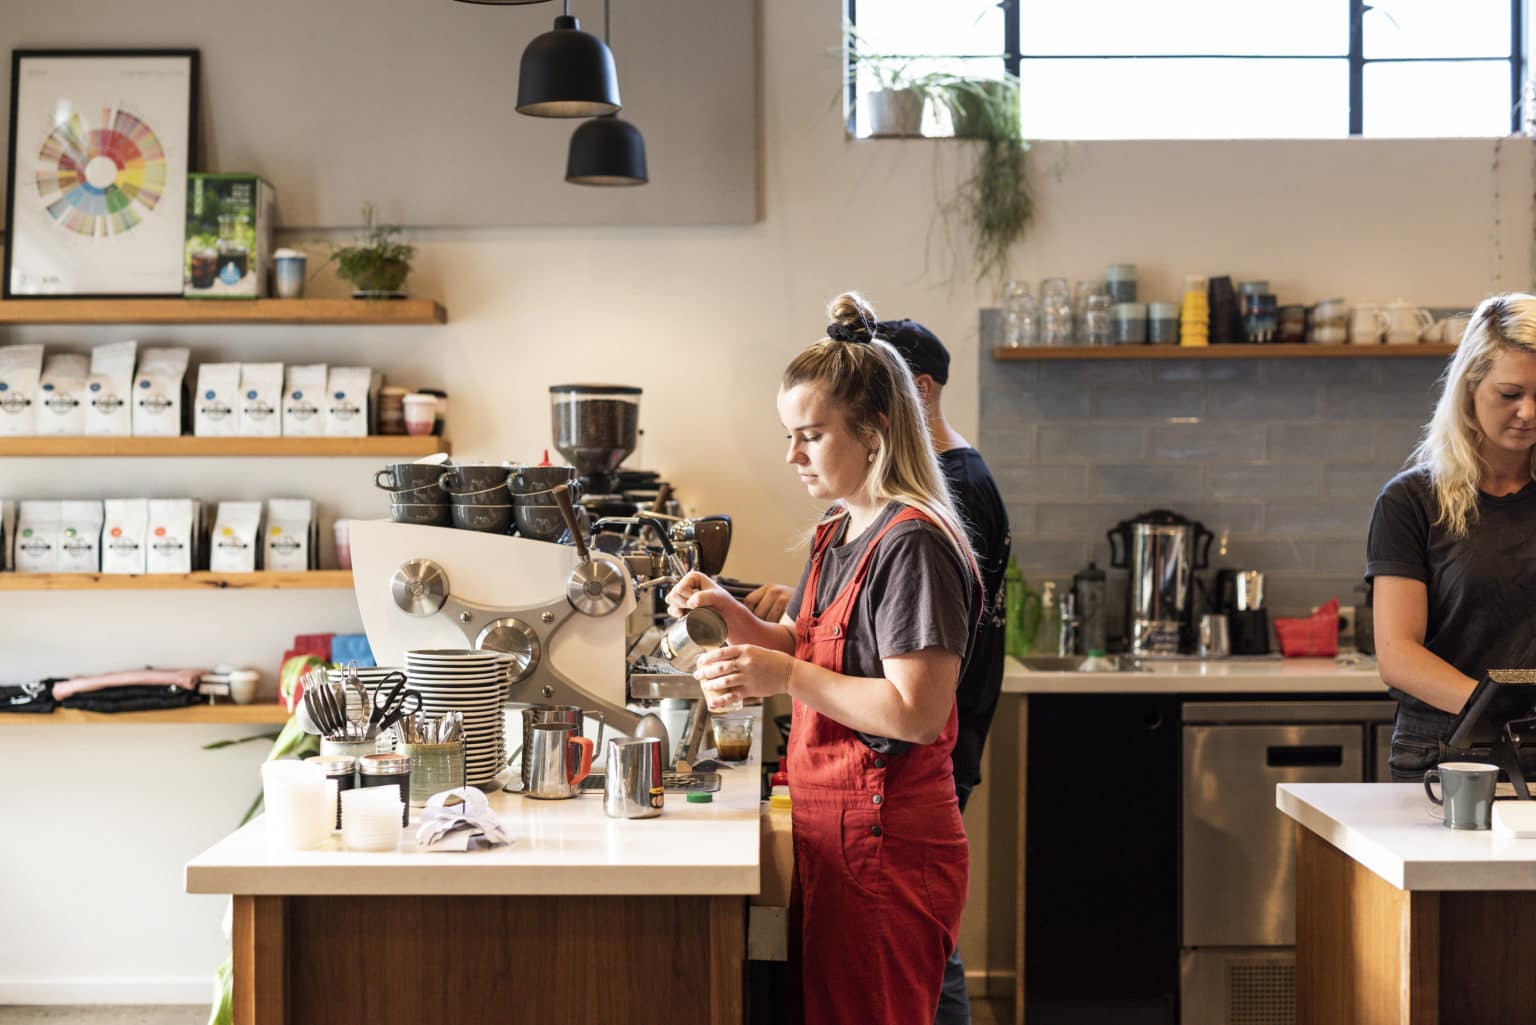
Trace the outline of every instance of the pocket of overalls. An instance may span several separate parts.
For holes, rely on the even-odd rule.
[[[925,843],[922,864],[923,883],[929,912],[954,936],[957,932],[967,897],[969,874],[969,846],[967,842]]]
[[[841,845],[846,875],[852,887],[872,899],[877,899],[884,891],[884,838],[878,810],[844,809],[841,814]]]

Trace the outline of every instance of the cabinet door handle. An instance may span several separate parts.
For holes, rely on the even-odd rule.
[[[1336,767],[1342,765],[1343,755],[1342,745],[1299,745],[1295,746],[1267,746],[1267,766],[1272,767]]]

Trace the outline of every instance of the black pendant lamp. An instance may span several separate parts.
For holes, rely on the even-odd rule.
[[[516,110],[523,114],[542,117],[593,117],[617,112],[621,107],[616,70],[611,52],[603,41],[581,30],[577,19],[569,15],[569,0],[565,0],[563,14],[555,19],[553,30],[535,37],[524,50],[521,59]]]
[[[590,119],[575,130],[569,144],[566,181],[575,184],[602,186],[628,186],[646,184],[648,179],[644,139],[638,129],[615,114],[610,114]],[[608,0],[604,2],[604,41],[611,46]]]

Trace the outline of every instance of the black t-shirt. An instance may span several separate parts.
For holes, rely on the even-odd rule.
[[[1489,669],[1536,668],[1536,490],[1536,481],[1508,497],[1479,494],[1476,518],[1463,538],[1451,538],[1445,527],[1435,524],[1439,504],[1427,470],[1415,467],[1392,478],[1377,498],[1368,535],[1366,580],[1386,575],[1423,581],[1429,594],[1424,647],[1476,681]],[[1454,717],[1392,687],[1390,694],[1420,717],[1439,723],[1443,740]]]
[[[976,588],[969,567],[939,528],[925,521],[907,521],[892,527],[874,550],[862,590],[851,611],[844,647],[842,673],[849,676],[883,677],[883,658],[938,647],[964,658],[969,648],[975,612]],[[858,537],[845,544],[846,516],[838,528],[839,534],[825,555],[813,608],[821,614],[851,580],[868,545],[905,505],[892,501]],[[911,745],[861,733],[859,738],[878,753],[900,754]],[[810,565],[809,559],[787,607],[789,617],[797,618],[803,604]]]
[[[982,749],[998,704],[1004,667],[1005,647],[1003,581],[1011,550],[1011,535],[1006,509],[993,477],[978,451],[964,446],[939,453],[939,461],[950,486],[956,506],[963,517],[982,575],[985,605],[957,690],[959,733],[952,757],[957,783],[971,788],[979,784]]]

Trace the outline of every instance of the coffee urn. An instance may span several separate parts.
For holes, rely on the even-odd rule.
[[[1212,533],[1201,524],[1166,509],[1156,509],[1120,523],[1107,533],[1111,554],[1111,567],[1128,569],[1126,630],[1129,652],[1134,655],[1178,655],[1188,634],[1193,604],[1193,573],[1207,566]]]

